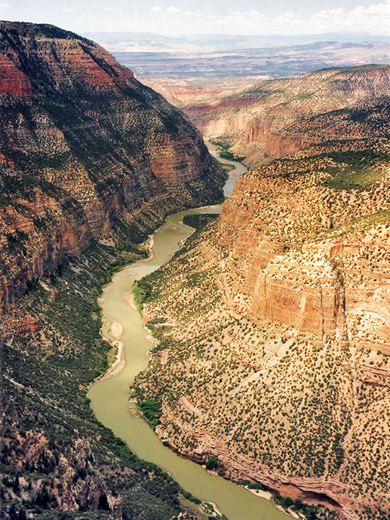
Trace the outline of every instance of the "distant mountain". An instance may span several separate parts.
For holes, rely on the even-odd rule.
[[[87,32],[84,36],[98,42],[111,52],[148,51],[179,51],[183,52],[194,51],[205,52],[250,49],[254,49],[300,45],[321,41],[344,42],[387,42],[388,38],[381,36],[375,36],[363,33],[330,33],[310,35],[273,35],[269,36],[257,35],[194,34],[190,35],[180,35],[176,37],[172,37],[151,33],[123,32]]]
[[[164,82],[176,80],[188,84],[215,86],[217,82],[225,87],[225,78],[250,78],[245,84],[261,79],[291,76],[330,66],[349,66],[373,63],[385,64],[390,63],[388,38],[358,33],[354,34],[334,33],[313,35],[237,36],[216,34],[167,36],[150,33],[108,32],[97,32],[84,35],[98,42],[116,57],[120,63],[132,69],[138,77],[145,79],[158,79]]]
[[[104,47],[110,50],[121,64],[129,67],[141,78],[183,82],[190,84],[214,86],[225,83],[225,79],[250,78],[252,83],[257,79],[274,78],[296,75],[327,67],[342,66],[354,66],[373,63],[382,64],[390,64],[389,45],[387,41],[345,41],[325,40],[298,42],[291,39],[288,44],[281,42],[268,46],[260,39],[251,45],[249,41],[220,41],[216,39],[211,42],[183,41],[141,39],[130,41],[111,41],[101,42]],[[234,50],[227,49],[233,46]]]

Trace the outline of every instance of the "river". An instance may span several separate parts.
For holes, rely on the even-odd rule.
[[[192,230],[180,224],[184,215],[199,213],[220,213],[221,205],[177,213],[168,217],[164,225],[157,230],[154,235],[153,257],[147,261],[143,260],[129,266],[114,274],[111,283],[105,287],[100,301],[106,325],[103,329],[104,336],[111,341],[116,339],[110,334],[113,323],[121,324],[122,328],[120,340],[124,347],[124,366],[118,375],[98,381],[91,386],[88,395],[92,402],[92,406],[98,420],[108,427],[130,447],[140,458],[154,463],[163,468],[186,490],[201,500],[216,503],[221,512],[231,520],[285,520],[289,517],[279,510],[268,500],[256,496],[244,488],[219,477],[211,475],[199,465],[180,457],[163,445],[157,436],[144,420],[130,413],[128,409],[136,406],[129,403],[129,385],[133,382],[136,375],[147,367],[148,361],[147,354],[153,347],[138,311],[130,306],[124,295],[131,292],[131,288],[134,281],[152,272],[168,261],[179,248],[182,240],[189,236]],[[245,166],[237,162],[221,160],[234,166],[235,170],[231,172],[224,188],[225,197],[231,195],[235,179],[246,170]],[[212,155],[217,157],[214,144],[206,143]]]

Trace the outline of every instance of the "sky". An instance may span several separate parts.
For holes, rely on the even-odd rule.
[[[279,35],[313,34],[341,32],[366,33],[378,36],[389,36],[390,28],[390,0],[238,0],[63,0],[0,0],[0,19],[6,20],[48,23],[79,33],[104,31],[149,32],[170,36],[185,34]]]

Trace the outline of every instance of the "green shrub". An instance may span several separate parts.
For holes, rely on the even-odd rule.
[[[210,471],[214,471],[217,469],[218,465],[217,461],[215,458],[211,457],[206,461],[206,469]]]

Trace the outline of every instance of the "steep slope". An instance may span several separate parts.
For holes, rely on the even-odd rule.
[[[121,217],[129,225],[137,227],[143,236],[169,213],[186,207],[208,203],[220,197],[223,175],[218,171],[199,134],[180,112],[165,102],[163,98],[135,80],[132,72],[118,64],[112,56],[92,42],[51,26],[1,22],[0,27],[0,152],[1,164],[0,187],[0,311],[44,274],[50,274],[65,256],[83,250],[110,230],[116,218]]]
[[[97,302],[102,286],[120,266],[146,255],[146,249],[138,245],[167,213],[189,206],[209,203],[221,196],[224,174],[218,169],[194,127],[158,95],[135,80],[131,71],[121,66],[104,50],[92,42],[53,26],[0,22],[0,400],[1,420],[0,443],[0,516],[5,519],[106,518],[167,520],[205,516],[171,478],[160,469],[139,460],[124,444],[94,418],[86,394],[90,383],[105,371],[116,353],[100,336],[101,318]]]
[[[222,99],[214,99],[211,95],[209,103],[199,102],[193,105],[186,103],[183,109],[205,136],[234,145],[232,149],[237,155],[247,157],[247,164],[255,166],[266,160],[294,153],[311,144],[334,138],[339,140],[344,138],[335,128],[332,138],[331,129],[327,129],[325,113],[345,109],[388,95],[390,88],[390,67],[386,65],[372,65],[359,67],[327,69],[295,77],[263,82]],[[319,127],[317,116],[321,118],[323,124]]]
[[[323,140],[285,159],[275,160],[237,179],[233,194],[224,204],[221,218],[192,239],[174,261],[139,284],[145,296],[144,317],[159,342],[149,368],[136,381],[139,398],[160,401],[162,413],[157,431],[167,444],[188,456],[202,462],[215,457],[220,473],[237,481],[252,479],[296,500],[294,508],[301,511],[301,502],[324,505],[345,520],[383,520],[389,517],[390,495],[388,476],[390,465],[389,385],[390,365],[389,322],[390,304],[390,153],[389,98],[358,103],[352,108],[322,114],[306,123],[308,139],[322,129]],[[317,511],[318,518],[327,518],[326,513]]]
[[[83,253],[66,260],[57,276],[41,279],[39,284],[20,298],[11,315],[2,316],[0,323],[0,402],[1,420],[0,443],[0,518],[9,520],[31,518],[52,520],[58,518],[170,520],[174,518],[194,519],[199,506],[186,500],[178,485],[159,468],[138,459],[120,439],[96,420],[86,397],[88,386],[95,378],[104,373],[116,353],[101,337],[99,332],[102,325],[97,301],[103,283],[109,282],[113,271],[120,262],[117,250],[112,246],[96,244]]]

